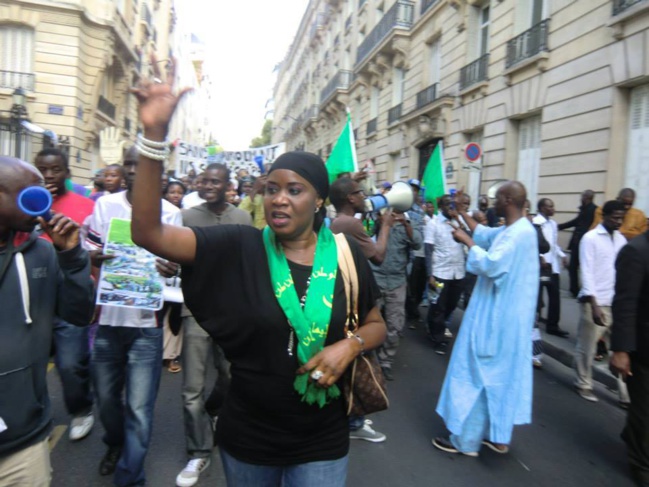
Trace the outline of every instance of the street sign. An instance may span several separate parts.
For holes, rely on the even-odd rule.
[[[471,143],[466,144],[464,148],[464,152],[466,159],[470,162],[475,162],[479,160],[482,156],[482,149],[479,144],[474,142],[469,142]]]

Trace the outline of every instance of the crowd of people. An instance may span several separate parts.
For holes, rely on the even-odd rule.
[[[534,216],[523,185],[512,180],[499,187],[492,206],[486,196],[479,197],[476,209],[462,190],[426,202],[419,179],[409,180],[414,202],[410,209],[366,213],[366,173],[338,175],[333,183],[321,158],[306,152],[285,152],[256,179],[217,163],[183,181],[163,173],[167,128],[180,98],[168,83],[148,82],[135,89],[144,133],[124,154],[122,164],[107,166],[97,176],[93,193],[81,196],[73,188],[66,154],[54,148],[41,151],[32,163],[0,157],[0,302],[6,313],[0,326],[0,390],[8,392],[0,397],[0,486],[48,486],[51,478],[47,440],[51,425],[51,409],[45,380],[52,343],[70,423],[69,440],[80,441],[95,427],[95,411],[104,429],[105,456],[98,460],[98,474],[112,477],[117,486],[145,485],[144,461],[150,444],[154,407],[163,369],[180,373],[187,463],[175,480],[177,486],[193,486],[210,463],[217,443],[228,486],[345,486],[350,439],[378,443],[387,439],[364,414],[348,415],[343,382],[350,366],[360,355],[374,356],[386,381],[399,380],[394,365],[405,326],[423,329],[435,354],[447,355],[453,335],[448,326],[458,306],[465,309],[436,409],[450,432],[431,440],[437,450],[476,457],[484,445],[500,455],[508,453],[514,425],[531,423],[533,367],[542,367],[540,322],[548,334],[564,338],[569,334],[561,326],[560,268],[569,268],[570,290],[582,308],[575,352],[575,389],[582,398],[595,403],[591,371],[602,340],[613,353],[609,365],[618,378],[620,406],[629,410],[624,435],[632,473],[638,485],[649,485],[649,346],[648,331],[649,235],[646,216],[634,206],[635,192],[628,187],[598,208],[592,191],[583,191],[578,217],[559,225],[554,219],[554,202],[548,198],[538,200]],[[93,294],[103,265],[119,256],[105,250],[112,220],[130,220],[132,242],[157,256],[156,269],[165,285],[161,310],[94,304]],[[31,186],[44,186],[54,198],[50,213],[37,218],[24,213],[16,202],[23,190]],[[340,250],[350,252],[357,275],[357,317],[350,314],[346,281],[340,269]],[[560,247],[559,230],[575,228],[566,252]],[[383,183],[379,191],[389,193],[391,183]],[[349,333],[352,318],[361,326]]]

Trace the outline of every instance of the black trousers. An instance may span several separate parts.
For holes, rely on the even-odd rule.
[[[632,475],[637,485],[642,486],[649,486],[649,366],[640,363],[632,357],[632,371],[633,375],[627,378],[627,383],[630,400],[626,424],[621,437],[626,442],[629,464]]]
[[[428,331],[434,342],[443,342],[447,341],[444,336],[446,320],[450,317],[451,313],[456,309],[459,300],[464,290],[464,279],[454,280],[447,280],[435,277],[438,283],[444,283],[444,287],[441,292],[435,304],[429,304],[427,320]]]
[[[546,330],[550,330],[557,329],[559,325],[560,315],[560,285],[559,274],[552,274],[549,281],[540,281],[539,300],[540,303],[544,287],[547,291],[548,297],[548,311],[546,321]]]
[[[420,316],[418,307],[422,300],[424,292],[426,288],[427,280],[425,257],[414,257],[411,272],[408,281],[408,287],[406,299],[406,316],[410,319],[419,319]]]
[[[571,242],[570,249],[571,253],[569,267],[570,291],[573,297],[577,297],[580,290],[579,277],[579,245],[580,239],[575,239],[574,238],[575,242]]]

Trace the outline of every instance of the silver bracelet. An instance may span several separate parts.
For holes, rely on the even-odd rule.
[[[365,353],[365,342],[363,338],[357,334],[353,334],[355,335],[348,337],[351,338],[355,338],[360,343],[361,349],[360,355],[364,355]]]
[[[163,162],[167,160],[170,152],[168,148],[165,150],[158,150],[149,148],[139,143],[139,140],[135,145],[136,149],[138,153],[150,159]]]
[[[138,141],[144,146],[151,149],[164,149],[169,147],[169,142],[166,138],[162,141],[155,141],[144,138],[143,134],[138,134]]]

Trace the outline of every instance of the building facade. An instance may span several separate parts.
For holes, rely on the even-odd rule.
[[[56,134],[69,152],[71,170],[76,181],[87,181],[95,170],[103,166],[99,134],[107,127],[118,128],[115,145],[134,141],[137,128],[136,100],[127,90],[142,78],[152,75],[150,59],[151,52],[163,63],[173,54],[169,40],[175,24],[175,14],[170,0],[74,0],[58,1],[0,0],[0,109],[5,120],[11,118],[12,96],[20,88],[26,95],[23,114],[33,125],[28,127],[33,130],[46,129]],[[22,148],[20,157],[30,162],[41,147],[40,139],[34,138],[37,142]],[[4,155],[14,155],[11,145],[12,134],[3,132],[0,147]]]
[[[281,67],[274,95],[275,109],[273,142],[286,141],[288,149],[301,148],[327,156],[340,133],[349,106],[354,124],[359,163],[369,158],[374,161],[380,182],[421,176],[434,146],[443,140],[447,180],[451,186],[465,187],[474,200],[504,179],[518,179],[526,185],[533,207],[540,196],[554,199],[560,222],[576,211],[582,190],[595,190],[597,204],[615,196],[620,188],[628,186],[638,191],[637,206],[649,213],[649,0],[311,0],[294,41]],[[463,150],[468,142],[478,142],[484,151],[481,160],[468,163]]]

